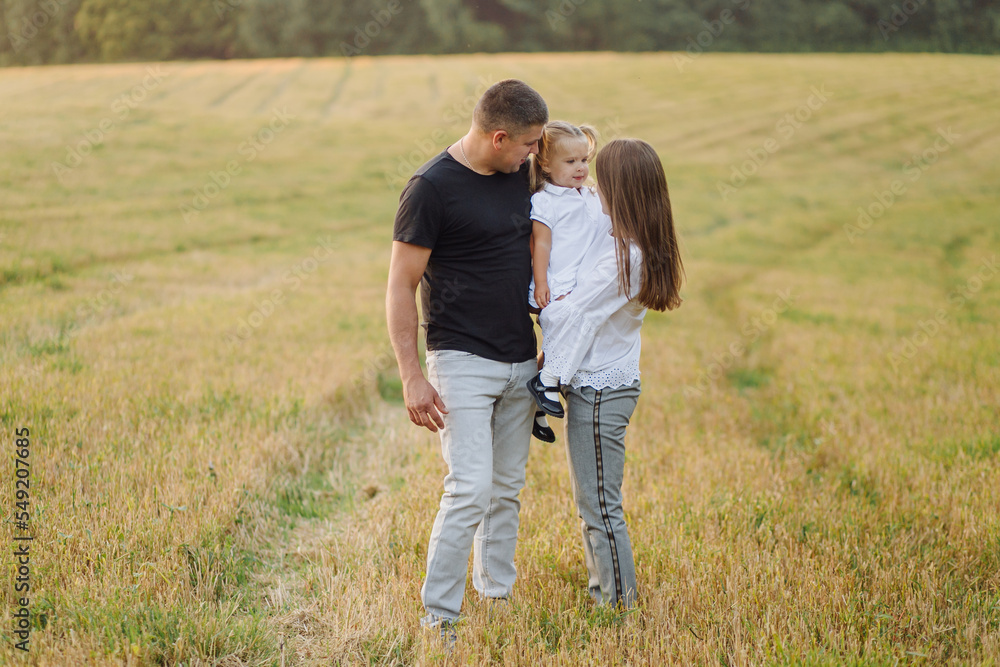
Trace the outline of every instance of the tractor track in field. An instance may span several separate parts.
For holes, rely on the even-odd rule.
[[[736,303],[733,292],[737,289],[753,283],[753,277],[764,271],[785,266],[781,259],[808,252],[842,233],[842,221],[837,221],[814,224],[803,230],[805,238],[799,242],[774,248],[769,254],[762,254],[755,265],[730,277],[718,279],[703,291],[706,303],[720,318],[736,327],[738,325]],[[718,229],[728,225],[718,225]]]
[[[299,65],[285,76],[282,81],[275,86],[271,93],[264,97],[255,109],[255,113],[261,113],[269,110],[272,105],[283,95],[291,84],[300,77],[307,67],[307,63],[303,60]]]
[[[899,128],[903,131],[913,131],[915,135],[920,132],[920,126],[935,126],[968,117],[967,113],[970,108],[986,108],[986,103],[974,104],[956,109],[954,98],[940,103],[928,105],[920,108],[919,113],[886,109],[878,119],[834,128],[814,138],[813,143],[829,143],[858,132],[881,127]],[[852,155],[863,155],[881,150],[880,145],[870,146],[868,141],[862,147],[849,149]],[[903,126],[895,121],[908,121],[907,126]]]
[[[244,88],[252,81],[258,78],[264,74],[266,70],[260,70],[250,74],[233,86],[228,89],[208,104],[208,107],[213,108],[218,107],[234,94]]]
[[[229,248],[291,238],[297,235],[289,232],[288,234],[255,234],[215,241],[200,241],[189,239],[177,239],[172,248],[152,248],[138,251],[117,253],[75,261],[67,260],[60,270],[44,274],[22,274],[11,280],[6,276],[4,268],[0,267],[0,292],[8,288],[34,283],[45,280],[54,275],[70,276],[92,268],[113,264],[117,266],[127,263],[148,261],[166,257],[177,256],[192,252]],[[370,222],[358,222],[335,228],[321,230],[321,234],[347,234],[370,231]]]
[[[372,97],[377,100],[382,98],[384,96],[387,77],[387,68],[382,64],[380,63],[376,65],[376,69],[373,78],[374,79]]]
[[[780,120],[774,113],[759,112],[753,117],[762,119],[767,117],[767,122],[760,122],[751,128],[741,127],[736,131],[718,135],[716,127],[700,127],[675,138],[679,142],[684,142],[688,150],[709,149],[730,144],[740,138],[756,136],[773,129]],[[854,102],[863,102],[869,107],[873,104],[878,104],[898,95],[898,91],[890,91],[880,95],[870,97],[858,95],[841,98],[831,91],[835,103],[840,106]],[[835,130],[826,135],[822,135],[817,141],[837,136],[869,127],[883,126],[886,121],[885,117],[862,123],[855,123]],[[943,102],[932,107],[921,107],[921,112],[931,108],[953,108],[953,100],[949,98]],[[932,83],[923,88],[927,91],[934,91],[940,87],[940,83]],[[908,112],[891,111],[899,117],[905,117]],[[833,118],[846,116],[845,112]],[[962,81],[954,85],[961,86]]]
[[[175,85],[167,86],[160,90],[148,100],[150,104],[159,103],[193,86],[202,81],[208,76],[209,72],[202,72],[181,78]]]
[[[349,59],[344,64],[340,77],[335,83],[330,96],[323,104],[321,113],[325,116],[330,116],[335,106],[339,100],[342,94],[346,84],[352,75],[352,65]]]
[[[435,103],[441,96],[440,87],[436,73],[432,72],[428,76],[427,85],[428,83],[428,89],[430,93],[429,100]]]
[[[870,129],[893,127],[893,121],[912,118],[912,114],[904,112],[885,110],[884,114],[871,120],[871,114],[880,112],[858,112],[858,114],[831,112],[830,117],[824,119],[823,126],[837,125],[838,119],[843,122],[829,131],[816,137],[810,138],[810,143],[824,143]],[[708,150],[733,143],[737,137],[762,137],[770,130],[771,137],[777,124],[773,122],[722,138],[715,138],[694,147],[698,149]],[[942,104],[932,107],[925,107],[920,111],[924,112],[942,109],[953,110],[954,106],[947,104]],[[863,114],[869,120],[855,121],[848,116]],[[804,124],[811,122],[806,120]]]
[[[76,261],[66,260],[60,269],[47,274],[23,275],[14,280],[10,280],[0,271],[0,292],[8,288],[44,280],[53,275],[74,275],[84,270],[110,264],[120,265],[125,263],[147,261],[156,258],[179,255],[195,251],[234,247],[288,237],[288,235],[280,235],[264,236],[256,234],[248,236],[209,242],[199,242],[191,240],[179,241],[173,248],[149,249],[139,251],[115,253]]]

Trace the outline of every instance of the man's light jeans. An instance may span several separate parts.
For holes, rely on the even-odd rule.
[[[427,352],[428,379],[440,395],[449,413],[444,416],[445,428],[440,431],[442,454],[449,471],[444,480],[444,492],[429,541],[426,576],[422,591],[422,601],[428,613],[443,619],[458,619],[464,593],[470,548],[474,546],[473,585],[482,596],[502,599],[510,595],[516,576],[514,558],[519,518],[519,493],[523,486],[535,403],[526,387],[526,382],[538,372],[535,359],[514,364],[489,360],[466,352],[441,350]]]

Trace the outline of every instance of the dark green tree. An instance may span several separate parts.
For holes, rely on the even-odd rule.
[[[247,57],[321,56],[518,51],[834,51],[931,51],[993,53],[1000,51],[1000,0],[679,0],[337,0],[11,0],[0,0],[0,65],[68,62]]]
[[[74,62],[84,57],[84,51],[74,27],[74,18],[80,8],[81,0],[0,0],[0,64],[7,65],[15,64],[28,65],[48,63]]]
[[[147,59],[156,60],[203,57],[227,57],[233,54],[235,45],[235,25],[225,8],[232,6],[225,0],[214,2],[202,0],[148,0],[142,3],[136,3],[129,0],[83,0],[76,18],[76,29],[87,53],[97,60],[108,61]]]

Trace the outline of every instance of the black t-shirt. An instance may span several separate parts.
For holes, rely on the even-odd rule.
[[[394,240],[432,249],[421,283],[421,299],[428,350],[460,350],[493,360],[511,363],[525,362],[535,356],[536,344],[526,298],[531,277],[530,234],[530,200],[526,166],[511,174],[480,175],[459,163],[445,151],[423,164],[403,189],[394,225]]]

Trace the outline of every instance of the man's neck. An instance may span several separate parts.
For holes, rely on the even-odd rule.
[[[497,172],[489,166],[485,158],[488,147],[482,139],[476,137],[471,131],[450,147],[449,153],[464,166],[481,175],[491,175]]]

